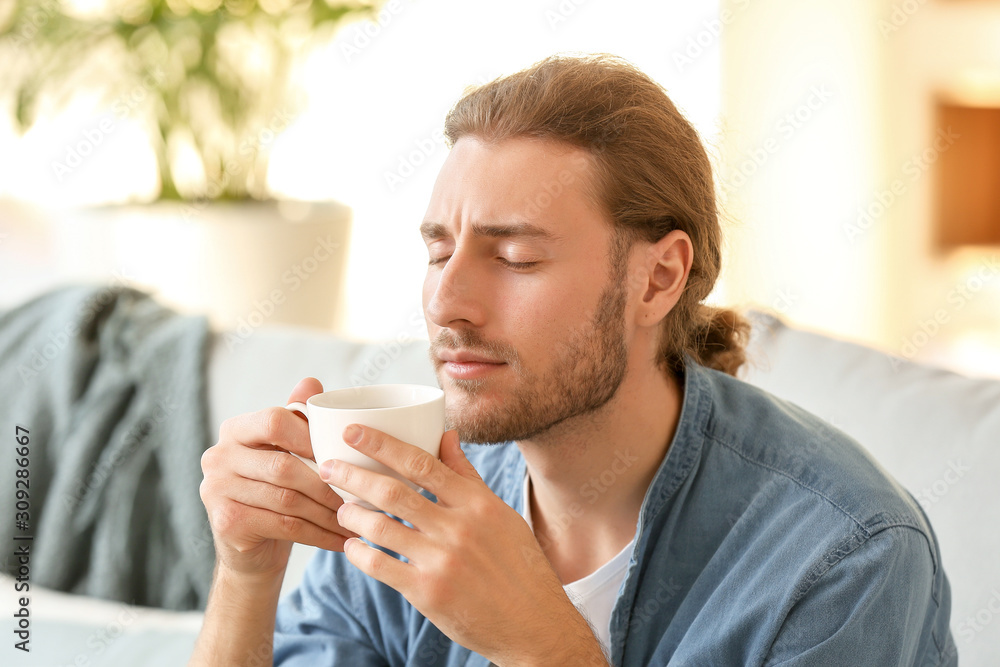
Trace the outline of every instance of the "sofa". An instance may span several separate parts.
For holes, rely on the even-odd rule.
[[[1000,379],[976,379],[894,357],[869,347],[791,326],[772,313],[749,311],[753,327],[748,362],[739,377],[811,411],[861,442],[921,503],[940,539],[942,558],[952,586],[952,626],[963,666],[1000,665],[1000,485]],[[402,382],[437,384],[427,356],[427,342],[405,334],[382,342],[349,341],[317,330],[265,324],[248,336],[213,331],[207,371],[207,412],[212,441],[226,417],[284,403],[292,387],[304,376],[318,377],[327,388],[357,384]],[[12,650],[9,638],[0,651],[0,664],[57,667],[64,665],[185,665],[201,623],[200,612],[172,612],[32,588],[33,637],[31,654]],[[283,595],[296,585],[314,549],[295,544],[282,588]],[[13,584],[6,575],[0,583],[5,611],[16,607]]]

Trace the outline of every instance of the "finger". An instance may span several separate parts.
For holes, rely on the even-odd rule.
[[[257,449],[272,449],[276,447],[312,459],[312,453],[307,420],[298,417],[296,413],[281,407],[276,406],[237,416],[224,421],[220,429],[220,444],[233,442]]]
[[[340,497],[311,470],[303,463],[284,451],[263,451],[229,443],[209,448],[202,457],[202,467],[205,472],[204,489],[210,497],[233,497],[237,489],[250,488],[253,483],[260,483],[270,494],[272,502],[256,501],[245,493],[236,499],[247,505],[263,507],[280,512],[282,508],[303,507],[310,506],[310,515],[298,514],[323,525],[317,518],[335,516],[337,510],[343,503]]]
[[[427,538],[416,529],[407,527],[395,519],[380,512],[367,509],[353,502],[343,504],[337,513],[337,519],[342,527],[376,544],[413,560],[415,554],[419,553],[421,543]]]
[[[380,473],[370,471],[354,464],[338,460],[333,460],[323,463],[320,470],[324,481],[386,512],[409,522],[417,529],[426,532],[432,527],[437,509],[435,503],[415,491],[402,481]]]
[[[243,505],[271,511],[277,514],[300,518],[324,530],[350,537],[352,531],[340,525],[337,514],[341,503],[333,507],[319,503],[308,496],[293,489],[278,486],[257,480],[236,477],[225,480],[226,489],[220,494]]]
[[[220,453],[225,458],[226,468],[239,477],[263,482],[300,493],[332,511],[336,511],[343,501],[317,474],[304,463],[283,451],[264,451],[245,449]]]
[[[343,434],[345,442],[360,452],[385,465],[422,488],[440,497],[440,493],[447,493],[448,484],[458,478],[455,472],[432,455],[424,450],[411,444],[403,442],[376,429],[355,424],[346,427]]]
[[[233,535],[240,536],[233,545],[238,549],[253,547],[268,539],[293,541],[333,551],[342,551],[347,537],[324,529],[302,518],[281,514],[265,509],[233,501],[229,501],[219,506],[213,514],[211,522],[214,531],[221,536]]]
[[[310,376],[299,381],[290,394],[286,405],[296,402],[305,403],[310,397],[323,391],[322,383],[317,379]],[[305,454],[296,451],[296,453],[310,460],[315,460],[310,443],[309,452]],[[304,415],[297,411],[289,411],[303,422],[308,423],[308,419]]]
[[[348,560],[366,574],[398,591],[409,599],[409,583],[413,581],[416,574],[416,569],[413,565],[406,563],[368,545],[359,539],[350,539],[344,543],[344,552]]]
[[[482,479],[477,470],[468,459],[461,447],[458,433],[454,429],[446,432],[442,438],[440,450],[441,455],[440,460],[451,469],[462,477],[482,482]]]
[[[312,377],[308,377],[301,380],[293,389],[286,404],[294,402],[300,402],[304,403],[313,395],[324,392],[322,384],[318,379]]]

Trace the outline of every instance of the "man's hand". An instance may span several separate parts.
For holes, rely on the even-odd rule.
[[[283,407],[274,407],[232,418],[222,424],[218,443],[206,451],[202,458],[204,477],[200,490],[213,531],[216,553],[216,566],[203,624],[189,663],[191,667],[213,667],[271,663],[276,606],[291,547],[295,541],[331,550],[343,550],[343,541],[354,534],[340,526],[335,513],[343,501],[304,463],[287,452],[312,458],[307,421]],[[315,378],[306,378],[293,389],[288,402],[304,401],[323,389]]]
[[[338,512],[339,524],[376,544],[403,555],[408,562],[400,561],[353,538],[345,543],[345,555],[360,570],[400,592],[419,611],[452,640],[501,665],[565,664],[606,665],[601,649],[588,624],[572,604],[525,520],[487,487],[460,448],[457,432],[447,431],[441,443],[441,460],[418,448],[370,428],[351,425],[344,432],[345,440],[361,452],[383,463],[437,497],[436,504],[399,481],[338,460],[321,463],[321,476],[328,482],[411,524],[411,528],[379,512],[368,510],[355,503],[345,503]]]
[[[312,458],[307,420],[284,407],[272,407],[228,419],[222,424],[218,443],[206,451],[201,459],[204,476],[200,491],[213,531],[219,567],[234,573],[279,577],[283,574],[293,541],[342,552],[344,541],[354,534],[340,526],[336,513],[343,500],[303,463],[287,453],[293,452],[306,458]],[[306,378],[295,387],[288,402],[303,401],[324,389],[316,378]]]

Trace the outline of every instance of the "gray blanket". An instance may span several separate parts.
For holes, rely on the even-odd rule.
[[[199,496],[201,453],[211,444],[207,416],[206,368],[210,331],[204,316],[183,316],[157,302],[150,294],[122,285],[73,285],[53,290],[0,315],[0,497],[0,544],[4,544],[3,570],[16,576],[19,565],[11,545],[30,548],[28,581],[32,585],[136,604],[177,610],[204,609],[215,559],[206,513]],[[28,516],[18,515],[15,483],[19,476],[29,482]],[[16,460],[17,426],[28,430],[29,461]]]

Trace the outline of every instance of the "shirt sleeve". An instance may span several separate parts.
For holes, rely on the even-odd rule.
[[[943,657],[942,665],[958,664],[948,626],[949,610],[938,605],[944,575],[935,565],[927,539],[919,531],[909,527],[896,526],[882,530],[825,571],[792,608],[772,645],[764,665],[790,667],[830,664],[879,667],[912,665],[917,656],[936,652]],[[936,646],[926,646],[924,642],[933,642]]]
[[[309,563],[300,586],[281,599],[277,610],[274,640],[274,665],[284,667],[308,667],[346,665],[361,667],[384,667],[405,662],[406,624],[406,611],[397,592],[358,571],[341,553],[320,550]]]

